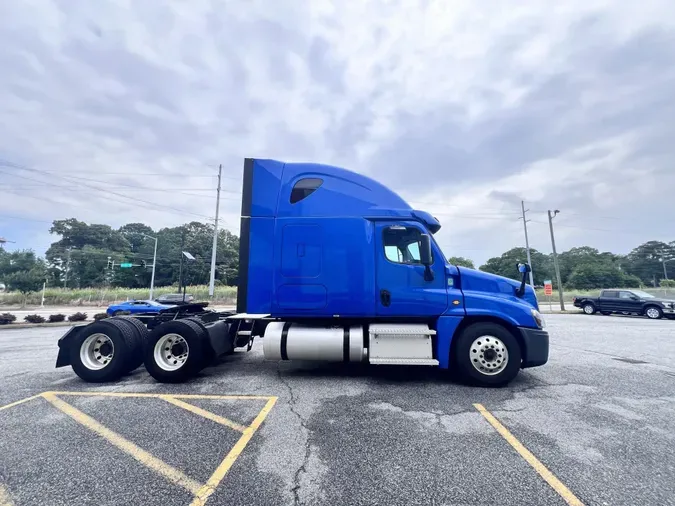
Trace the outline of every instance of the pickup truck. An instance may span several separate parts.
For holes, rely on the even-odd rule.
[[[670,317],[675,316],[675,300],[659,298],[640,290],[614,289],[602,290],[599,297],[595,298],[591,297],[576,296],[572,299],[574,306],[582,309],[584,313],[590,315],[598,312],[605,315],[615,313],[644,315],[651,319],[659,319],[665,316]]]

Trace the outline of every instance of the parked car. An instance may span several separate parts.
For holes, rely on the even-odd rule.
[[[607,315],[614,313],[633,314],[644,315],[651,319],[658,319],[665,316],[670,317],[675,316],[675,300],[660,298],[641,290],[610,289],[601,291],[600,296],[596,298],[579,296],[573,298],[573,306],[581,308],[583,312],[590,315],[597,312]]]
[[[183,294],[167,294],[155,298],[155,302],[162,304],[169,304],[174,305],[186,303],[190,303],[194,301],[194,296],[190,294],[186,294],[184,302],[183,301]]]
[[[131,300],[117,304],[113,304],[108,307],[106,311],[108,315],[113,316],[129,312],[130,314],[151,313],[157,313],[161,311],[175,306],[175,304],[161,304],[155,301],[149,300]]]

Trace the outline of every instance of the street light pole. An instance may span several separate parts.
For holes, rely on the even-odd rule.
[[[524,201],[521,200],[522,216],[524,227],[525,239],[526,247],[527,261],[530,266],[529,279],[531,287],[534,287],[533,276],[533,268],[532,266],[530,250],[528,237],[527,224],[526,213],[524,205]]]
[[[157,251],[157,247],[158,241],[157,237],[153,237],[145,234],[141,234],[154,240],[154,245],[153,262],[151,278],[150,292],[149,299],[153,301],[154,287],[155,275],[156,269]]]
[[[555,210],[552,215],[551,210],[548,210],[548,216],[552,246],[554,264],[556,277],[558,286],[559,296],[561,311],[565,311],[564,303],[563,298],[563,290],[559,266],[557,256],[555,241],[552,222],[554,217],[561,211]]]

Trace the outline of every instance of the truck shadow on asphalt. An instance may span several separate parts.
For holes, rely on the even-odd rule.
[[[513,393],[539,387],[544,387],[549,385],[523,370],[507,385],[493,388],[478,387],[461,380],[453,371],[440,369],[435,367],[392,365],[372,365],[365,363],[347,363],[304,361],[299,360],[286,362],[262,361],[249,361],[244,353],[238,353],[227,357],[218,364],[202,371],[195,379],[207,381],[214,375],[225,376],[229,373],[241,377],[253,377],[258,378],[262,375],[273,377],[281,375],[287,379],[329,380],[333,379],[337,381],[344,379],[372,381],[382,384],[409,386],[429,385],[465,387],[473,390],[490,391],[496,390],[509,391]]]

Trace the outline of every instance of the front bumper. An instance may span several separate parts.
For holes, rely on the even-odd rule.
[[[521,327],[519,328],[524,346],[523,351],[523,357],[522,368],[536,367],[547,363],[549,355],[549,333],[545,330]]]

